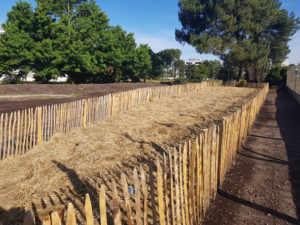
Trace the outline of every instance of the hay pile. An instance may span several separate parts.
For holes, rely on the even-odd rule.
[[[50,141],[37,146],[26,155],[10,158],[0,162],[0,207],[7,211],[12,208],[21,206],[27,209],[43,208],[50,205],[66,203],[72,200],[79,212],[86,192],[97,192],[99,185],[118,178],[120,171],[127,172],[157,155],[161,155],[163,151],[173,146],[177,146],[196,133],[229,113],[255,95],[256,89],[224,87],[213,87],[204,89],[197,93],[190,93],[179,96],[171,96],[149,103],[143,104],[125,113],[110,117],[86,128],[78,128],[67,134],[55,134]],[[82,213],[78,212],[81,217]]]

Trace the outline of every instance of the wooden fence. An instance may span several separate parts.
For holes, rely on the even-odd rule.
[[[149,167],[145,169],[141,167],[133,170],[133,176],[128,176],[121,174],[120,179],[111,181],[109,195],[102,184],[99,190],[98,210],[92,209],[90,195],[86,195],[84,208],[86,221],[85,225],[90,225],[99,224],[103,225],[112,224],[118,225],[125,224],[131,225],[135,224],[140,225],[154,224],[167,225],[190,225],[199,224],[209,206],[212,199],[216,196],[218,186],[222,184],[226,172],[232,164],[238,150],[244,142],[247,135],[248,130],[252,125],[266,97],[269,85],[265,84],[255,97],[247,103],[239,108],[233,113],[222,120],[203,130],[192,139],[177,148],[169,150],[167,155],[164,155],[160,158],[156,158],[155,162],[150,162]],[[77,225],[74,206],[69,202],[66,213],[64,213],[64,205],[58,209],[46,209],[39,213],[35,222],[30,211],[26,213],[24,225],[33,225],[37,224],[50,225]]]
[[[219,86],[222,84],[218,81],[213,82],[206,82],[195,84],[176,85],[137,89],[129,91],[109,94],[104,96],[65,103],[44,106],[26,109],[10,113],[6,113],[0,114],[0,160],[15,155],[21,155],[27,152],[36,145],[44,141],[48,141],[55,133],[65,133],[76,127],[84,127],[88,124],[103,119],[107,116],[113,115],[125,111],[142,103],[170,95],[175,95],[187,92],[197,91],[206,86]]]
[[[296,68],[296,66],[292,66],[288,71],[287,78],[287,82],[286,84],[287,88],[294,98],[300,103],[300,62]]]

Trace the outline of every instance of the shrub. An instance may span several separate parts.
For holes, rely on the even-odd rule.
[[[290,68],[287,66],[276,66],[271,69],[267,75],[266,79],[264,80],[267,82],[269,82],[270,87],[280,88],[285,86],[286,85],[287,71]]]

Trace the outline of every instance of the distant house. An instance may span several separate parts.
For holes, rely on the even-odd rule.
[[[184,60],[186,65],[198,65],[202,63],[204,61],[200,58],[191,58],[187,60]]]
[[[287,58],[281,65],[284,66],[289,66],[289,62]]]
[[[22,78],[22,81],[27,82],[33,82],[35,81],[34,77],[34,73],[33,72],[29,72],[26,77]],[[67,74],[65,77],[59,77],[56,79],[51,79],[50,82],[66,82],[68,78]],[[6,75],[2,75],[4,76],[0,77],[0,81],[6,80],[10,80],[12,79],[8,76]],[[18,72],[19,71],[15,71],[16,75]]]
[[[5,32],[0,26],[0,35],[4,34]]]

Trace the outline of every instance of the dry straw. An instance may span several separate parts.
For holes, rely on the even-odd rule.
[[[71,198],[76,210],[79,220],[84,220],[84,213],[80,213],[83,193],[90,193],[94,209],[102,205],[99,211],[104,212],[103,203],[97,203],[99,186],[105,184],[108,204],[113,208],[112,199],[116,199],[111,183],[115,179],[119,195],[119,203],[122,209],[126,201],[123,194],[120,181],[120,171],[127,175],[128,186],[134,185],[132,168],[137,168],[141,165],[146,172],[146,181],[148,189],[147,201],[145,201],[145,189],[140,188],[141,196],[139,205],[142,209],[141,218],[147,218],[146,222],[153,223],[159,219],[155,206],[158,192],[156,181],[157,174],[151,175],[149,168],[157,171],[153,163],[158,156],[161,161],[162,155],[171,146],[177,146],[186,142],[192,137],[192,143],[198,136],[198,145],[191,144],[178,153],[175,160],[174,150],[170,148],[170,153],[166,159],[166,167],[162,160],[162,180],[164,199],[160,205],[164,207],[166,224],[178,215],[182,218],[182,223],[191,224],[191,220],[199,221],[208,205],[210,200],[216,193],[216,184],[222,182],[225,173],[234,157],[236,147],[242,143],[249,127],[254,119],[267,89],[246,89],[216,87],[212,88],[207,87],[197,91],[196,95],[192,93],[186,93],[179,96],[171,96],[156,100],[149,104],[142,104],[130,110],[125,114],[116,114],[86,128],[78,128],[66,134],[55,135],[49,141],[37,146],[26,155],[6,159],[0,163],[1,178],[0,187],[3,190],[0,195],[0,202],[8,208],[19,206],[42,208],[50,204],[67,203]],[[235,135],[234,142],[226,139],[231,136],[229,131],[239,130],[239,135]],[[210,174],[204,171],[203,162],[209,162]],[[145,216],[145,202],[148,203],[149,209]],[[220,149],[231,149],[230,154],[222,151]],[[94,210],[94,217],[101,217],[98,212]],[[118,212],[113,212],[112,219],[116,217]],[[129,201],[131,206],[133,201],[132,196]],[[245,124],[239,128],[242,120]],[[212,150],[214,158],[208,152]],[[126,215],[121,211],[122,219]],[[9,171],[10,177],[4,175]],[[175,165],[180,166],[175,171]],[[218,150],[217,146],[224,146]],[[190,199],[186,196],[195,196]],[[196,168],[193,173],[191,168]],[[144,183],[140,179],[139,184]]]
[[[103,225],[112,224],[118,225],[123,224],[175,224],[199,224],[212,199],[215,197],[217,188],[223,182],[225,173],[234,159],[238,149],[243,143],[247,135],[247,131],[252,125],[259,110],[265,99],[268,90],[268,86],[266,86],[258,92],[255,97],[238,108],[232,113],[224,117],[222,121],[217,122],[206,128],[201,130],[195,137],[187,141],[183,145],[168,152],[168,157],[159,158],[159,156],[148,162],[149,168],[146,174],[146,180],[142,166],[139,172],[134,168],[133,171],[133,182],[135,190],[133,194],[134,200],[128,197],[126,175],[121,175],[124,195],[118,193],[118,187],[120,184],[113,178],[109,187],[112,193],[106,193],[102,184],[100,190],[100,196],[99,200],[100,210],[93,211],[90,196],[87,194],[85,198],[85,209],[86,225],[99,224]],[[44,225],[51,219],[51,225],[61,225],[62,210],[57,211],[49,210],[47,218],[37,215]],[[62,219],[67,221],[66,225],[76,225],[73,204],[69,204],[67,211],[67,217]],[[147,195],[147,190],[142,192],[141,189],[145,180],[150,188],[150,196]],[[26,216],[26,221],[31,221],[31,225],[33,225],[32,217],[29,212]],[[146,207],[140,204],[144,201],[152,210],[148,211]],[[104,209],[105,204],[112,206]],[[120,209],[124,208],[126,209],[123,214]],[[140,213],[145,209],[147,213]],[[136,212],[131,211],[134,207]],[[108,197],[112,199],[107,201]]]
[[[106,117],[120,113],[125,111],[142,103],[151,101],[166,96],[191,92],[196,92],[202,88],[209,86],[221,86],[220,82],[217,81],[213,82],[205,82],[197,84],[176,85],[137,89],[130,91],[115,93],[95,98],[84,99],[77,101],[59,104],[44,106],[35,108],[27,109],[21,111],[22,117],[16,117],[17,112],[13,112],[4,116],[0,114],[0,160],[10,156],[24,154],[30,150],[34,146],[48,140],[56,133],[64,132],[65,133],[77,127],[85,127],[89,123],[93,123]]]

